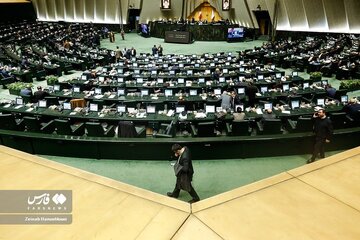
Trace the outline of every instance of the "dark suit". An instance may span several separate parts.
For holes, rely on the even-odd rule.
[[[37,101],[42,100],[47,96],[49,96],[49,93],[42,90],[40,90],[36,91],[33,95],[33,101],[35,102],[39,102]]]
[[[191,158],[191,154],[189,148],[185,146],[184,149],[183,153],[181,155],[178,160],[180,165],[182,166],[182,168],[176,177],[177,177],[176,184],[174,189],[172,193],[172,196],[176,198],[179,196],[180,190],[183,190],[189,192],[193,199],[198,200],[200,199],[196,192],[192,186],[191,182],[193,177],[194,172],[192,163]]]
[[[313,152],[311,159],[311,162],[315,160],[318,154],[320,154],[320,157],[323,158],[325,157],[324,150],[324,146],[327,139],[330,140],[333,133],[333,127],[331,122],[329,118],[327,117],[323,119],[319,118],[315,118],[314,127],[315,138],[315,142]]]

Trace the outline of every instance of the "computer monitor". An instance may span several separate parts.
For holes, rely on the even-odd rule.
[[[120,96],[124,96],[125,94],[125,89],[123,88],[118,88],[117,91],[117,95]]]
[[[20,97],[16,97],[15,103],[17,104],[15,105],[23,105],[24,103],[23,99]]]
[[[138,65],[138,63],[134,62],[133,65],[133,67],[137,67]]]
[[[322,80],[322,84],[323,86],[328,85],[328,80]]]
[[[219,81],[220,83],[224,83],[225,81],[225,77],[219,77]]]
[[[304,89],[309,88],[309,83],[308,82],[304,82],[303,85],[303,87]]]
[[[239,105],[235,105],[235,111],[237,111],[237,108],[240,107],[243,112],[244,110],[244,105],[242,104],[237,104]]]
[[[174,58],[172,60],[173,63],[177,62],[177,60],[178,59]]]
[[[141,96],[148,96],[149,94],[149,90],[147,89],[141,89]]]
[[[205,69],[205,74],[207,75],[211,74],[211,70],[207,69],[206,71]]]
[[[289,89],[289,84],[284,84],[282,85],[283,91],[289,91],[290,87]]]
[[[117,69],[117,73],[122,74],[123,74],[123,69]]]
[[[164,68],[168,68],[169,64],[168,66],[168,63],[164,63],[163,66]]]
[[[223,68],[223,73],[226,74],[230,71],[226,68],[224,70]]]
[[[163,84],[164,80],[162,78],[158,78],[157,81],[158,84]]]
[[[171,89],[165,89],[165,97],[169,97],[173,95],[173,90]]]
[[[177,84],[184,84],[185,83],[185,79],[183,78],[178,78],[177,82],[179,83]]]
[[[198,95],[197,90],[198,89],[190,89],[190,96],[197,96]]]
[[[348,96],[347,95],[343,95],[342,97],[341,95],[341,103],[347,103],[348,101]]]
[[[124,78],[120,77],[121,78],[117,78],[117,82],[119,83],[123,83],[124,82]]]
[[[199,78],[198,81],[199,84],[201,84],[205,83],[205,78]]]
[[[146,108],[146,112],[149,114],[155,114],[156,112],[156,106],[154,105],[147,105]]]
[[[151,74],[153,75],[157,75],[157,70],[151,70]]]
[[[221,89],[214,89],[214,94],[217,95],[221,95]]]
[[[200,64],[196,63],[194,66],[195,68],[199,68],[200,66]]]
[[[297,77],[298,76],[298,72],[297,71],[293,71],[292,73],[292,77]]]
[[[46,108],[47,106],[47,100],[39,100],[38,103],[38,107],[42,108]]]
[[[105,67],[103,67],[102,70],[102,72],[107,72],[109,70]]]
[[[193,70],[187,70],[187,75],[193,75]]]
[[[291,100],[291,107],[292,109],[296,109],[300,107],[300,100]]]
[[[103,76],[99,76],[99,81],[105,81],[105,77]]]
[[[81,80],[87,81],[86,80],[88,79],[88,75],[81,75]]]
[[[89,111],[94,112],[98,112],[98,104],[94,103],[90,103],[89,107]]]
[[[245,68],[244,67],[240,67],[239,70],[241,72],[245,72]]]
[[[135,69],[134,72],[134,74],[140,74],[140,70],[139,69]]]
[[[225,65],[228,66],[230,65],[230,62],[225,62]],[[230,59],[231,61],[231,58]],[[228,60],[229,60],[229,59],[228,58]]]
[[[73,87],[73,92],[76,93],[80,93],[80,87],[76,86]]]
[[[215,67],[215,63],[211,62],[213,63],[210,63],[211,68],[212,67]]]
[[[143,78],[137,78],[136,81],[136,83],[141,84],[143,83]]]
[[[215,113],[215,105],[206,105],[205,107],[205,111],[207,114],[210,113]]]
[[[183,63],[179,63],[179,68],[183,68],[184,66],[184,64]]]
[[[239,62],[241,66],[242,65],[246,63],[244,62],[246,61],[242,60]]]
[[[60,85],[54,85],[53,88],[54,91],[60,91]]]
[[[273,63],[270,67],[270,69],[275,70],[276,68],[276,67]]]
[[[273,106],[272,103],[264,103],[264,109],[272,109]]]
[[[318,100],[317,98],[317,102],[316,105],[319,106],[325,106],[325,99],[323,98],[319,98]]]
[[[258,75],[257,78],[259,80],[264,80],[264,75]]]
[[[145,62],[149,62],[149,58],[145,58]]]
[[[71,110],[71,103],[69,102],[63,102],[63,109],[66,110]]]
[[[260,89],[261,94],[262,93],[264,93],[268,92],[268,87],[266,86],[262,86]]]
[[[117,105],[117,112],[120,113],[126,113],[126,106],[124,105]]]
[[[176,106],[176,113],[180,114],[181,113],[184,111],[185,111],[185,106]]]
[[[282,76],[281,73],[276,73],[275,76],[276,79],[281,79]]]
[[[237,91],[238,94],[245,94],[245,88],[238,88]]]
[[[180,58],[184,58],[184,55],[182,54],[179,55]]]
[[[170,70],[169,73],[171,75],[175,75],[175,70]]]
[[[95,88],[94,90],[95,94],[99,95],[102,94],[102,89],[100,88]]]

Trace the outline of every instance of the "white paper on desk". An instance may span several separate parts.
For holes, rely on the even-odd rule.
[[[269,83],[272,81],[267,79],[265,81]]]
[[[103,95],[97,95],[93,98],[99,99],[103,97]]]
[[[256,93],[256,96],[261,96],[261,93]]]
[[[99,117],[101,118],[105,117],[105,114],[100,114]]]
[[[12,105],[10,104],[6,104],[5,106],[4,104],[4,108],[8,108]]]
[[[16,109],[18,109],[24,106],[21,105],[19,105],[14,108]]]
[[[282,111],[282,113],[287,114],[291,114],[291,112],[287,110],[283,110],[285,111]]]
[[[116,95],[110,95],[108,98],[112,99],[115,98]]]
[[[71,94],[71,92],[67,92],[62,95],[65,95],[66,96]]]
[[[76,115],[77,112],[72,112],[68,115]]]
[[[263,113],[261,109],[259,108],[257,109],[256,110],[257,115],[258,114],[262,114]]]
[[[25,111],[27,112],[32,112],[30,111],[34,110],[34,108],[30,108]]]

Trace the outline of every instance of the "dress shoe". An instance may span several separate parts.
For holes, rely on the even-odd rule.
[[[311,163],[315,161],[314,159],[309,159],[309,161],[308,159],[306,163],[308,164]]]
[[[174,196],[172,192],[167,192],[167,196],[175,198],[178,198]]]
[[[199,199],[193,199],[187,202],[191,204],[199,201],[201,200]]]

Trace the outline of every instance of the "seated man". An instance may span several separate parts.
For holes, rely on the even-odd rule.
[[[236,111],[237,112],[233,113],[234,121],[239,121],[244,120],[245,116],[245,113],[243,112],[241,107],[237,107],[236,110]]]
[[[269,119],[275,119],[276,117],[277,116],[273,113],[272,109],[268,108],[270,109],[265,109],[264,113],[263,113],[261,121],[263,121]]]
[[[360,121],[360,104],[356,99],[352,98],[346,106],[344,106],[343,111],[347,113],[347,115],[356,121]]]
[[[27,85],[25,88],[20,90],[20,96],[31,96],[33,95],[32,90],[30,85]]]
[[[34,102],[39,102],[37,101],[42,100],[47,96],[49,96],[49,93],[45,91],[44,92],[41,86],[39,86],[38,85],[37,90],[34,94],[33,99]]]

